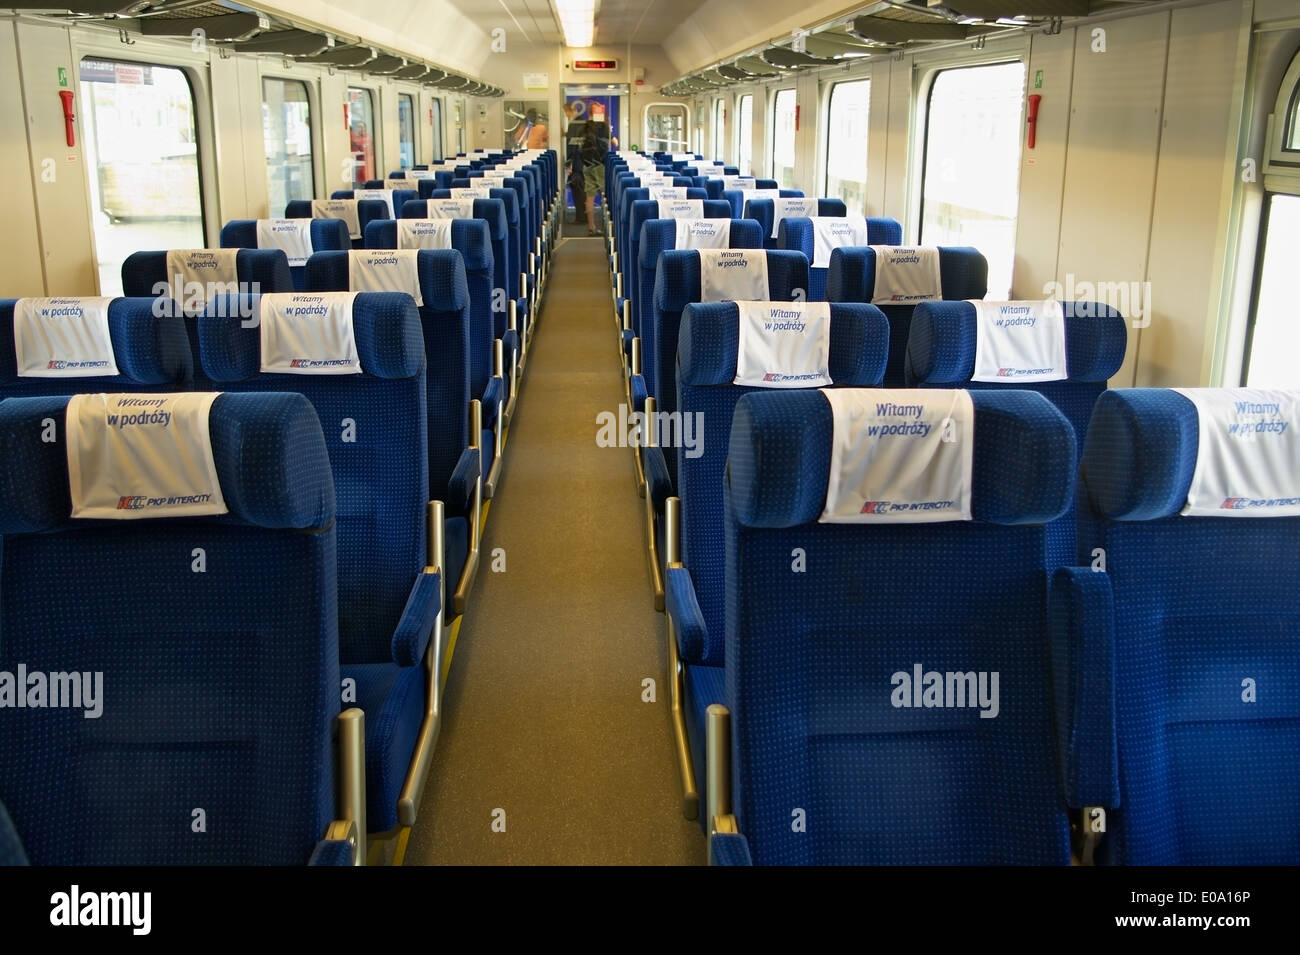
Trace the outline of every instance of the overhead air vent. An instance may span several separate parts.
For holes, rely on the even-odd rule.
[[[752,77],[774,77],[779,75],[778,71],[774,70],[772,66],[757,56],[745,56],[735,61],[735,66],[747,73]]]
[[[239,41],[234,45],[239,52],[275,54],[299,57],[313,56],[331,48],[333,42],[330,37],[304,30],[292,29],[263,32],[251,38]]]
[[[357,68],[367,65],[378,57],[378,52],[371,46],[358,46],[334,47],[320,53],[299,58],[302,62],[323,64],[346,69]]]
[[[222,41],[227,40],[237,41],[252,38],[270,27],[270,21],[266,17],[251,13],[227,12],[220,15],[163,17],[164,16],[140,18],[139,27],[144,36],[193,36],[195,30],[201,30],[208,40]]]
[[[805,53],[800,53],[785,47],[772,47],[763,51],[761,56],[764,61],[772,65],[789,69],[799,69],[821,65],[832,65],[836,63],[835,59],[818,57]]]
[[[962,15],[991,21],[996,19],[1021,17],[1030,18],[1078,17],[1088,16],[1099,4],[1092,0],[945,0],[945,6]]]
[[[403,58],[389,54],[381,54],[366,64],[366,72],[378,75],[390,75],[406,66],[407,62]]]
[[[877,16],[862,16],[854,19],[852,28],[855,35],[871,43],[891,46],[920,41],[958,40],[967,38],[969,31],[966,25],[937,19],[921,21],[904,20]]]

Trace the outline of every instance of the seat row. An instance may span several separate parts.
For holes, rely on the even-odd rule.
[[[720,860],[741,843],[725,834],[732,821],[720,809],[736,792],[784,785],[788,750],[777,752],[775,728],[793,719],[797,736],[803,705],[826,711],[823,687],[793,660],[803,652],[801,638],[788,630],[763,647],[777,658],[749,656],[732,680],[732,642],[749,622],[758,630],[789,606],[791,618],[806,610],[813,633],[823,609],[804,575],[814,558],[806,543],[767,549],[777,527],[804,541],[817,539],[805,525],[818,518],[828,490],[818,468],[837,455],[851,455],[846,442],[861,441],[860,455],[871,455],[876,447],[862,412],[843,433],[817,425],[813,444],[796,447],[783,439],[781,427],[798,430],[837,404],[828,391],[821,401],[797,406],[791,389],[868,389],[858,403],[896,413],[884,426],[887,434],[917,436],[925,423],[905,419],[955,388],[968,395],[975,419],[1007,426],[1006,446],[992,457],[1024,458],[1018,446],[1046,414],[1055,438],[1068,437],[1070,461],[1084,459],[1095,407],[1102,423],[1106,384],[1123,362],[1127,337],[1126,320],[1112,307],[1090,302],[984,302],[987,265],[977,250],[888,248],[902,237],[893,220],[869,220],[833,236],[842,223],[795,214],[776,222],[783,206],[816,202],[820,215],[832,201],[760,197],[745,199],[747,219],[730,222],[728,241],[718,242],[709,228],[701,229],[705,242],[662,213],[668,199],[644,211],[639,219],[638,282],[653,289],[631,321],[637,332],[629,366],[629,401],[644,410],[642,447],[637,452],[647,500],[647,550],[658,606],[667,605],[675,730],[686,814],[694,818],[703,792],[702,825],[714,834]],[[1069,796],[1072,818],[1060,801],[1045,798],[1051,787],[1081,767],[1063,763],[1058,773],[1035,780],[1046,832],[1066,833],[1045,856],[1027,847],[1038,835],[1033,827],[1017,830],[1018,845],[997,846],[995,840],[949,838],[966,807],[957,806],[917,823],[948,834],[938,840],[911,826],[886,848],[881,827],[894,828],[898,818],[833,820],[831,833],[858,832],[862,837],[851,846],[835,846],[815,839],[799,843],[801,855],[758,853],[759,861],[1059,861],[1070,858],[1069,826],[1074,826],[1076,855],[1091,859],[1108,811],[1125,825],[1125,835],[1114,837],[1099,857],[1111,862],[1203,861],[1211,856],[1240,860],[1286,857],[1263,849],[1258,840],[1217,840],[1212,854],[1166,844],[1157,856],[1119,847],[1148,838],[1131,829],[1113,788],[1093,780]],[[984,636],[988,622],[963,619],[960,607],[949,619],[942,589],[918,598],[911,588],[912,569],[948,566],[947,537],[932,550],[915,549],[916,535],[932,532],[909,527],[903,539],[876,540],[877,573],[861,574],[857,559],[820,550],[817,564],[846,568],[827,582],[825,616],[842,629],[891,616],[896,596],[907,612],[894,628],[901,645],[910,625],[935,628],[938,643]],[[1100,587],[1087,575],[1106,568],[1105,521],[1086,500],[1076,505],[1072,463],[1056,508],[1006,521],[989,511],[974,514],[975,522],[1034,525],[1030,549],[1040,581],[1017,594],[1045,621],[1045,580],[1055,572],[1076,587]],[[775,502],[768,494],[797,494],[804,516],[754,525],[756,545],[783,581],[755,578],[751,590],[739,583],[756,565],[749,550],[740,550],[736,484],[740,408],[751,400],[756,408],[790,402],[799,412],[772,418],[774,433],[749,434],[753,448],[775,449],[770,460],[816,472],[812,490],[795,488],[793,472],[776,479],[772,491],[753,490],[756,501]],[[717,740],[708,739],[710,706],[744,707],[741,683],[770,662],[770,683],[759,694],[778,688],[786,710],[768,708],[749,736],[721,724]],[[897,787],[876,779],[865,786],[903,814],[930,784],[922,770],[936,757],[920,745],[900,758],[919,768]],[[797,806],[757,822],[765,837],[783,844],[785,835],[810,831],[798,825],[808,810]],[[1105,728],[1070,722],[1072,701],[1057,714],[1061,747],[1090,745]],[[802,800],[826,805],[842,787],[831,779],[824,785],[806,785]],[[813,262],[826,263],[823,286],[830,304],[809,301]],[[1043,475],[1033,460],[1017,462],[1027,501]],[[1041,626],[1032,633],[1040,660],[1050,637],[1055,650],[1066,638]],[[862,661],[840,655],[827,664],[824,673],[862,671]],[[728,760],[752,757],[779,776],[773,779],[745,766],[727,771]],[[1229,395],[1220,399],[1233,407],[1264,408],[1270,400]],[[758,251],[773,232],[798,251]],[[1103,677],[1092,671],[1071,676],[1091,694]],[[808,746],[804,760],[817,760],[819,741],[783,739],[782,744]],[[924,682],[937,672],[928,667],[913,674],[917,701],[922,701]],[[615,223],[610,232],[615,247],[625,250],[635,242]],[[1063,697],[1070,687],[1044,683],[1039,670],[1037,687]],[[848,694],[839,699],[846,711],[867,705]],[[1092,753],[1079,756],[1090,772],[1103,763]],[[790,686],[806,691],[810,701],[791,703]],[[937,785],[934,799],[952,801],[955,791]],[[986,559],[971,556],[968,566],[981,575]],[[614,291],[626,287],[612,259]],[[1003,400],[1021,403],[1014,414],[999,407]],[[751,276],[746,279],[721,278],[723,270]],[[1295,792],[1295,774],[1283,787],[1288,796]],[[961,670],[964,676],[1007,671]],[[1192,801],[1184,791],[1164,798]],[[716,801],[707,790],[716,783],[721,790]],[[823,658],[821,642],[807,653]],[[927,622],[921,608],[938,608]],[[820,485],[822,506],[811,506]],[[1086,624],[1095,627],[1107,616],[1103,613]],[[850,592],[853,609],[839,606]],[[1051,679],[1065,680],[1058,665]],[[1262,820],[1276,811],[1260,807]],[[1135,391],[1124,399],[1147,400]],[[741,459],[757,450],[740,448]],[[983,452],[974,444],[976,465]],[[1233,825],[1257,826],[1258,819]]]
[[[231,223],[222,235],[227,249],[136,253],[123,265],[124,299],[13,299],[0,303],[0,430],[6,473],[0,493],[0,530],[8,559],[0,567],[0,706],[6,673],[70,665],[105,686],[93,721],[33,701],[4,734],[0,797],[23,857],[39,864],[364,862],[374,836],[392,839],[399,861],[417,812],[439,730],[448,659],[448,623],[464,609],[475,577],[487,478],[499,470],[505,420],[519,380],[504,381],[499,317],[505,312],[494,252],[508,262],[506,234],[470,210],[436,225],[431,247],[386,251],[352,249],[346,219]],[[77,579],[47,611],[16,597],[66,559],[77,560]],[[395,246],[400,224],[376,217],[366,225],[376,247]],[[68,806],[83,820],[113,818],[115,835],[66,828]],[[116,774],[108,786],[85,785],[109,770]],[[498,222],[508,200],[492,198]]]

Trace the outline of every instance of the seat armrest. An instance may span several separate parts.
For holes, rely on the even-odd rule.
[[[743,834],[716,832],[710,836],[709,848],[710,866],[752,866],[753,862],[747,839]]]
[[[446,508],[446,517],[462,517],[467,516],[472,512],[475,490],[481,476],[481,458],[479,449],[470,447],[463,451],[449,481]]]
[[[1113,600],[1109,577],[1088,567],[1061,567],[1054,574],[1049,589],[1048,613],[1055,730],[1063,793],[1070,808],[1119,807],[1121,796],[1117,765],[1113,648]]]
[[[662,513],[664,501],[674,493],[664,454],[665,449],[657,446],[640,448],[648,495],[653,500],[656,513]]]
[[[504,385],[501,377],[493,376],[489,380],[481,399],[483,410],[483,427],[490,430],[495,428],[498,408],[500,404],[504,399]]]
[[[673,622],[681,658],[691,664],[702,661],[708,644],[707,629],[689,572],[679,565],[668,567],[665,583],[665,611]]]
[[[391,647],[394,662],[401,667],[414,666],[422,661],[442,605],[442,583],[440,570],[426,570],[417,575],[404,610],[393,636]]]

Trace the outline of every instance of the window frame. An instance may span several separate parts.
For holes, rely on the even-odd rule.
[[[754,92],[737,94],[735,101],[736,118],[735,129],[735,164],[742,175],[752,174],[753,164],[753,106]],[[749,148],[747,156],[742,153],[742,141],[747,127],[749,135]],[[744,114],[744,106],[747,102],[749,109],[749,123],[742,123],[741,119]]]
[[[412,91],[399,91],[396,95],[399,156],[399,166],[403,171],[414,168],[419,162],[419,106],[417,94]],[[404,101],[409,105],[410,115],[410,133],[411,157],[410,166],[402,166],[402,105]]]
[[[71,63],[75,73],[76,93],[80,98],[80,68],[85,59],[146,67],[158,67],[175,70],[183,77],[189,90],[195,143],[196,172],[198,187],[200,230],[206,247],[216,247],[221,226],[210,213],[220,208],[219,199],[208,199],[218,195],[215,154],[210,163],[208,151],[217,138],[211,112],[199,110],[200,95],[210,104],[212,100],[212,89],[206,69],[201,68],[203,60],[186,61],[166,56],[160,50],[155,58],[142,52],[138,57],[119,54],[116,44],[96,43],[93,37],[83,42],[72,42]],[[97,293],[104,294],[100,279],[99,240],[94,227],[93,189],[89,178],[98,173],[87,160],[82,163],[87,205],[90,216],[89,242],[92,255],[91,269]],[[86,118],[79,118],[78,122],[85,136]],[[91,109],[90,104],[81,104],[78,110]]]
[[[312,150],[311,157],[312,182],[310,199],[316,197],[316,181],[324,182],[322,171],[321,129],[317,121],[319,100],[316,83],[307,78],[291,76],[271,72],[260,74],[263,102],[265,102],[265,85],[268,80],[301,84],[307,96],[309,136]],[[283,215],[283,209],[278,211],[270,207],[270,186],[268,178],[268,210],[272,217]]]
[[[913,110],[916,125],[913,130],[920,128],[921,137],[913,137],[914,161],[909,179],[909,200],[907,206],[911,214],[910,222],[904,223],[905,240],[909,235],[916,246],[923,244],[926,172],[930,150],[930,123],[934,90],[940,76],[948,72],[1018,64],[1024,72],[1024,92],[1020,99],[1020,116],[1019,127],[1020,158],[1016,166],[1016,217],[1017,229],[1019,222],[1021,173],[1024,160],[1025,113],[1029,79],[1028,52],[1008,52],[1001,55],[984,57],[972,60],[960,60],[937,63],[926,70],[922,83],[924,95],[917,95],[917,108]],[[1014,295],[1015,270],[1013,253],[1011,284],[1008,294]]]
[[[369,96],[370,112],[370,136],[374,167],[373,171],[375,179],[385,178],[386,170],[383,164],[380,109],[379,108],[380,98],[378,89],[349,82],[344,87],[345,97],[344,101],[348,108],[348,125],[344,132],[350,137],[351,119],[351,94],[354,90],[365,93]],[[353,165],[353,184],[367,181],[356,176],[357,167]],[[355,159],[349,139],[348,153]]]
[[[445,152],[445,132],[444,105],[441,97],[435,95],[430,97],[431,129],[432,135],[430,163],[443,161],[446,157]]]
[[[830,197],[831,193],[829,189],[832,127],[831,114],[835,90],[847,84],[865,83],[867,87],[867,119],[863,146],[864,160],[863,201],[863,215],[867,214],[866,190],[870,174],[870,128],[872,77],[869,71],[860,75],[844,77],[826,82],[824,115],[826,128],[821,145],[822,150],[820,184],[820,195]]]
[[[712,161],[721,161],[720,157],[724,157],[726,140],[725,133],[725,97],[716,97],[713,101],[713,122],[712,155],[708,158]]]
[[[681,152],[693,152],[690,141],[692,128],[691,123],[692,109],[690,104],[676,101],[657,101],[646,104],[642,109],[642,128],[644,148],[648,149],[648,144],[652,141],[661,141],[668,145],[672,143],[680,143],[683,147]],[[656,107],[669,107],[683,111],[683,120],[682,133],[684,141],[672,141],[650,136],[650,125],[651,111]],[[678,151],[670,148],[664,151],[671,152]]]
[[[768,124],[767,177],[778,181],[778,188],[784,188],[776,174],[776,151],[778,139],[776,118],[778,102],[782,94],[787,92],[792,94],[794,105],[795,127],[794,132],[797,141],[798,129],[798,100],[797,87],[774,87],[771,92],[770,105],[768,112]],[[798,156],[796,142],[796,150],[795,161],[791,168],[797,169]]]

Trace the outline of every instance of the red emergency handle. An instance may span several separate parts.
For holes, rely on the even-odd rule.
[[[62,102],[65,125],[66,142],[69,147],[75,146],[74,120],[73,105],[73,92],[69,90],[62,90],[58,92]]]
[[[1036,135],[1036,126],[1041,98],[1041,94],[1031,94],[1028,98],[1028,119],[1027,148],[1032,149],[1035,147]]]

